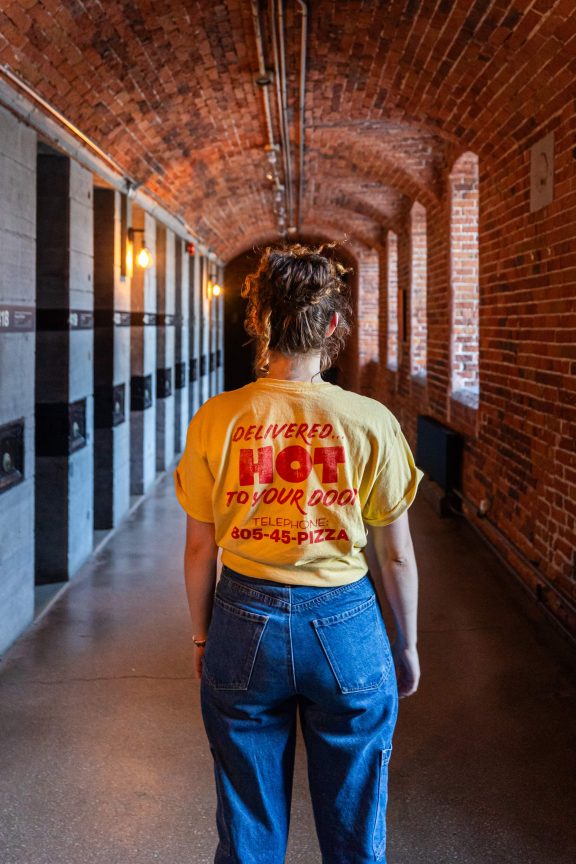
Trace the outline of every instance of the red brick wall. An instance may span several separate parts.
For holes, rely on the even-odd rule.
[[[477,410],[451,396],[450,342],[452,313],[450,306],[450,229],[451,219],[449,165],[444,178],[445,191],[437,207],[428,209],[427,377],[424,384],[408,377],[408,355],[402,350],[398,373],[387,370],[382,380],[381,397],[402,421],[414,446],[417,414],[428,413],[465,435],[463,493],[475,506],[465,506],[465,513],[494,544],[532,592],[572,633],[576,628],[576,618],[563,597],[575,604],[576,490],[576,202],[574,196],[574,134],[576,126],[571,101],[564,110],[515,145],[493,155],[480,156],[479,288],[480,292],[479,403]],[[555,133],[555,201],[541,210],[530,214],[530,146],[552,129]],[[475,510],[482,500],[488,503],[487,518],[480,518]],[[400,283],[403,278],[402,234],[399,241]],[[385,315],[386,301],[381,297],[381,311]]]

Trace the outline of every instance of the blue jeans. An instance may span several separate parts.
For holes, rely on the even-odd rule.
[[[217,797],[217,824],[219,841],[214,864],[282,864],[285,857],[289,823],[295,749],[297,708],[307,753],[309,785],[323,864],[362,864],[385,860],[388,765],[398,705],[397,683],[389,642],[375,592],[368,574],[356,582],[331,589],[306,586],[292,586],[244,576],[224,567],[216,591],[201,680],[202,713],[214,762]]]

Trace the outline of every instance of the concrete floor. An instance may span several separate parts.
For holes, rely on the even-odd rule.
[[[8,653],[0,664],[0,863],[8,864],[210,864],[215,846],[214,797],[211,763],[200,719],[197,684],[192,681],[190,632],[181,573],[184,518],[173,497],[170,478],[165,478],[80,574],[69,589]],[[419,693],[401,703],[390,773],[388,864],[518,864],[571,864],[575,863],[576,694],[573,653],[536,610],[529,612],[520,590],[462,519],[440,520],[421,498],[410,511],[421,576],[420,646],[423,675]],[[299,746],[292,825],[287,864],[320,864],[306,787],[304,751]]]

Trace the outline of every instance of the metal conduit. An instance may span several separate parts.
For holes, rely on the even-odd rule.
[[[271,160],[277,198],[281,189],[284,188],[285,208],[288,224],[288,232],[293,233],[300,226],[304,185],[305,119],[305,94],[308,9],[306,0],[298,0],[302,16],[299,94],[299,127],[298,142],[299,152],[297,221],[294,220],[295,201],[290,134],[288,119],[287,98],[287,81],[284,16],[284,0],[269,0],[268,9],[270,18],[271,36],[274,59],[274,72],[284,175],[284,186],[280,183],[275,161]],[[263,96],[269,144],[268,148],[271,152],[276,150],[274,138],[270,97],[268,90],[269,78],[265,61],[260,21],[258,0],[251,0],[259,69],[259,76],[262,82]],[[284,227],[284,219],[281,213],[279,217],[279,227]]]
[[[283,0],[276,0],[276,4],[278,24],[278,34],[280,61],[280,97],[281,125],[283,129],[284,148],[286,171],[286,182],[287,214],[289,226],[293,226],[293,186],[292,167],[291,148],[287,112],[287,90],[285,45]]]
[[[307,34],[308,24],[308,8],[305,0],[296,0],[299,4],[302,16],[300,70],[299,101],[299,158],[298,181],[298,194],[297,227],[300,231],[301,224],[303,203],[304,185],[304,166],[305,144],[305,93],[306,71]]]
[[[284,188],[285,209],[290,215],[289,196],[291,190],[290,186],[291,178],[289,178],[289,167],[287,161],[287,148],[286,131],[287,127],[284,109],[282,94],[278,41],[276,21],[275,0],[269,0],[269,11],[274,62],[274,72],[278,113],[280,120],[280,133],[282,145],[282,155],[285,183],[289,189]]]
[[[276,162],[276,154],[277,146],[275,142],[272,119],[270,99],[268,88],[270,83],[269,76],[265,61],[258,4],[258,0],[251,0],[251,5],[256,43],[259,72],[259,77],[262,83],[261,87],[267,127],[269,159],[274,180],[274,185],[277,190],[282,186],[278,174],[278,168]]]
[[[263,47],[258,6],[257,0],[251,0],[251,4],[255,34],[260,78],[264,79],[269,75],[265,64]],[[266,85],[263,85],[262,90],[266,119],[269,147],[274,151],[275,145],[270,104],[270,100]]]

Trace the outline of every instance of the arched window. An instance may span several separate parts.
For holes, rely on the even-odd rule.
[[[427,331],[427,311],[426,306],[427,284],[427,236],[426,209],[416,201],[411,210],[410,218],[411,262],[410,284],[411,296],[411,329],[410,352],[411,374],[421,376],[426,375]]]
[[[393,370],[398,369],[398,246],[397,235],[390,230],[387,235],[387,311],[387,367]]]
[[[479,256],[478,247],[479,173],[478,158],[474,153],[466,152],[456,161],[450,175],[451,211],[451,388],[453,396],[475,407],[478,403],[479,385]]]

